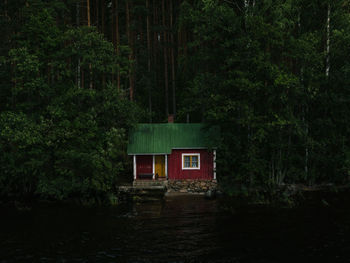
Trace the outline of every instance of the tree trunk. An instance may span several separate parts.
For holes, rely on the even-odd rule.
[[[87,26],[90,27],[91,27],[90,9],[90,0],[87,0]],[[89,88],[91,89],[93,88],[92,75],[92,66],[90,62],[89,65]]]
[[[90,15],[90,0],[87,0],[87,24],[89,28],[91,26]]]
[[[101,17],[100,26],[101,30],[100,28],[102,34],[105,35],[105,1],[103,0],[101,2],[101,7],[100,5],[101,11]],[[104,72],[102,75],[102,87],[105,88],[106,84],[106,76]]]
[[[167,49],[166,45],[167,45],[166,41],[167,37],[166,28],[166,23],[165,4],[165,0],[162,0],[162,12],[163,32],[163,44],[164,64],[164,72],[165,92],[165,113],[167,117],[169,114],[169,109],[168,82],[168,64]]]
[[[326,75],[327,79],[329,77],[330,63],[330,22],[331,8],[329,3],[328,2],[327,15],[327,32],[326,55]]]
[[[157,55],[158,48],[157,47],[159,42],[158,37],[159,32],[158,32],[154,30],[153,37],[153,65],[157,65],[158,56]],[[157,7],[156,5],[157,1],[155,0],[153,0],[153,24],[154,26],[158,25],[158,16]]]
[[[112,25],[111,26],[111,32],[112,42],[115,46],[116,41],[115,30],[116,26],[115,25],[115,16],[116,10],[115,3],[116,5],[116,0],[112,0],[112,5],[111,9],[112,7],[111,21]]]
[[[174,41],[173,24],[173,4],[172,0],[170,0],[170,19],[171,37],[171,58],[172,76],[172,97],[173,111],[174,117],[176,114],[176,104],[175,87],[175,64],[174,51],[175,45]]]
[[[101,2],[101,30],[102,34],[105,34],[105,1],[103,0]]]
[[[151,52],[150,33],[150,26],[149,7],[149,0],[146,0],[146,6],[147,14],[146,21],[147,41],[147,65],[148,75],[147,79],[148,91],[148,95],[149,113],[149,122],[152,123],[152,93],[150,80],[151,76]]]
[[[119,56],[119,49],[120,41],[119,24],[119,12],[118,0],[115,0],[115,22],[116,40],[116,48],[117,56]],[[117,75],[117,88],[119,92],[120,90],[120,72],[118,68]]]
[[[95,0],[95,16],[96,26],[99,31],[100,26],[99,19],[99,0]]]
[[[77,81],[77,87],[80,88],[81,88],[81,78],[80,73],[81,75],[80,57],[78,58],[77,67],[76,77]],[[76,24],[78,28],[80,25],[80,9],[79,2],[77,2],[76,5]]]
[[[115,48],[116,48],[116,36],[115,27],[116,29],[115,22],[115,16],[116,10],[115,3],[116,5],[116,0],[112,0],[111,3],[112,4],[111,7],[111,26],[109,27],[111,30],[111,34],[112,42]],[[115,80],[115,75],[116,74],[112,73],[111,80],[111,81],[114,86]]]
[[[130,26],[131,22],[130,13],[130,5],[129,0],[127,0],[126,3],[126,24],[128,43],[130,48],[129,61],[132,61],[133,59],[133,46],[131,33]],[[131,101],[133,100],[134,96],[134,89],[133,72],[132,65],[129,70],[129,96]]]
[[[162,84],[160,80],[163,78],[163,74],[162,74],[160,69],[161,65],[160,56],[160,46],[159,42],[160,44],[159,17],[159,10],[158,6],[160,2],[161,1],[155,0],[152,1],[153,17],[153,23],[154,29],[153,33],[152,58],[151,56],[152,61],[153,73],[154,71],[153,79],[154,87],[161,87]]]

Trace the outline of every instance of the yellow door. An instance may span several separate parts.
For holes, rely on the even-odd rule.
[[[157,179],[157,175],[158,173],[158,178],[165,178],[165,157],[162,155],[156,155],[155,158],[155,174]]]

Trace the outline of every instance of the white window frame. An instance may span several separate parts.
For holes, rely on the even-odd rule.
[[[182,153],[182,170],[200,170],[200,153]],[[186,156],[197,156],[198,158],[198,167],[184,167],[184,157]]]

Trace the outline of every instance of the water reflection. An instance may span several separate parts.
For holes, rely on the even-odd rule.
[[[201,197],[183,197],[169,198],[162,201],[120,206],[112,208],[85,208],[70,206],[39,206],[23,213],[12,210],[3,210],[0,219],[0,262],[294,262],[300,260],[316,261],[325,259],[334,262],[349,262],[350,243],[348,236],[350,232],[350,213],[342,207],[330,208],[269,209],[256,207],[238,209],[234,215],[227,215],[219,210],[218,202],[205,200]]]

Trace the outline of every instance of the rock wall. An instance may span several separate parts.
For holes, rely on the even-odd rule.
[[[215,180],[191,180],[187,179],[185,180],[170,180],[169,179],[167,189],[168,187],[168,192],[192,193],[205,193],[209,190],[213,191],[217,190],[217,181]]]

